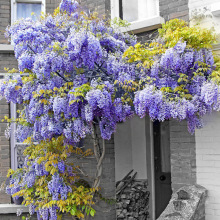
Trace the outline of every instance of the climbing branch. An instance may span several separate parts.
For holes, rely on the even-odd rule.
[[[93,184],[93,188],[96,188],[100,186],[100,181],[102,173],[102,168],[103,170],[102,164],[105,154],[105,148],[106,148],[105,144],[105,140],[103,138],[102,141],[102,153],[100,157],[99,158],[97,166],[96,176]]]
[[[97,133],[95,124],[93,124],[92,131],[93,145],[94,149],[94,153],[97,163],[96,169],[97,168],[94,182],[93,183],[93,188],[95,188],[99,187],[100,183],[100,181],[102,173],[102,164],[105,156],[105,152],[106,148],[105,141],[106,140],[102,139],[102,149],[99,149],[99,139]]]

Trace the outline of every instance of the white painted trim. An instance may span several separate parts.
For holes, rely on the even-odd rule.
[[[151,157],[151,182],[152,186],[151,188],[152,196],[151,194],[152,198],[152,220],[155,220],[156,216],[155,217],[156,212],[155,201],[156,201],[155,196],[155,175],[154,158],[154,149],[153,132],[153,123],[150,119],[150,142],[151,154],[150,159]]]
[[[0,214],[12,214],[17,213],[17,210],[20,209],[21,209],[23,213],[28,213],[29,211],[29,207],[27,207],[23,205],[7,204],[0,204]]]
[[[117,0],[111,0],[110,4],[111,6],[111,19],[114,19],[115,17],[119,18],[119,1]]]
[[[156,212],[155,203],[155,181],[154,154],[154,144],[153,127],[153,123],[150,119],[149,116],[146,116],[145,118],[145,122],[146,128],[145,126],[146,136],[146,148],[147,156],[146,154],[147,160],[147,172],[148,184],[149,188],[151,195],[150,193],[149,205],[149,209],[151,220],[155,220],[156,216],[155,217]]]
[[[14,52],[14,46],[9,44],[0,44],[0,53],[9,53]]]
[[[10,140],[11,156],[11,167],[13,170],[17,169],[17,155],[16,140],[15,135],[16,129],[16,125],[14,121],[11,125],[11,135]],[[10,105],[10,112],[11,118],[16,118],[16,104],[15,104],[11,102]]]
[[[124,27],[120,29],[123,32],[133,32],[135,34],[147,31],[156,29],[160,27],[165,22],[164,18],[160,17],[161,16],[157,16],[155,17],[146,19],[138,21],[133,22],[129,23],[132,24],[128,27]]]
[[[41,3],[41,11],[45,13],[46,13],[46,0],[11,0],[11,24],[12,24],[16,21],[17,17],[17,3]]]
[[[138,20],[146,19],[145,18],[145,14],[149,11],[143,10],[141,9],[146,8],[147,10],[148,1],[144,0],[139,0],[138,3]]]

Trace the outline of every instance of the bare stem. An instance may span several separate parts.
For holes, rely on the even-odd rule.
[[[92,131],[93,146],[94,150],[94,154],[97,161],[98,163],[99,159],[98,146],[98,137],[97,137],[95,124],[91,125],[93,126]]]
[[[89,177],[88,174],[86,174],[83,170],[78,167],[76,168],[83,176],[88,177]]]
[[[102,152],[100,152],[99,145],[99,141],[95,125],[95,123],[93,123],[92,132],[93,145],[94,149],[94,153],[97,163],[96,169],[97,167],[97,169],[95,177],[92,188],[98,188],[100,186],[100,182],[102,173],[102,166],[103,160],[105,156],[106,148],[105,141],[106,140],[102,139]],[[88,220],[90,217],[88,214],[85,218],[85,220]]]
[[[105,148],[106,148],[105,144],[105,140],[103,138],[102,141],[102,152],[101,156],[98,161],[97,168],[96,176],[95,180],[93,184],[93,188],[95,188],[99,187],[100,183],[100,181],[102,173],[102,164],[105,154]]]

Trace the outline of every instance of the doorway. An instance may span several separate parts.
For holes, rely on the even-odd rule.
[[[156,120],[153,124],[153,134],[154,162],[154,167],[155,189],[155,214],[157,219],[165,209],[168,204],[170,200],[172,195],[171,180],[171,174],[170,153],[170,138],[169,121],[160,122]]]
[[[124,123],[118,124],[117,131],[114,135],[115,149],[115,172],[116,182],[122,179],[130,170],[134,169],[138,174],[136,179],[143,180],[148,180],[148,190],[150,191],[149,210],[151,218],[150,219],[154,220],[159,217],[169,203],[172,194],[171,185],[170,149],[170,136],[169,121],[161,122],[152,122],[147,115],[143,120],[135,116],[132,120],[129,120]]]

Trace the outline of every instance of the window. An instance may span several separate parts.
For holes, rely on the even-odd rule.
[[[129,22],[141,21],[142,20],[159,16],[159,0],[111,0],[111,12],[112,18],[116,17],[120,17],[123,19],[128,21]]]
[[[164,20],[159,14],[159,0],[111,0],[111,18],[114,19],[115,17],[119,17],[131,23],[131,25],[127,28],[122,28],[122,31],[131,31],[135,34],[159,28],[164,21]]]
[[[45,0],[11,0],[11,19],[12,23],[21,18],[25,18],[30,17],[34,20],[35,20],[40,16],[41,12],[45,12]],[[34,14],[34,15],[32,14],[33,12]]]

